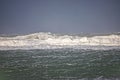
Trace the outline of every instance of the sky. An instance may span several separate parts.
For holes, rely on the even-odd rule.
[[[120,32],[120,0],[0,0],[0,34],[24,34],[38,32],[43,32],[62,33],[103,33]]]

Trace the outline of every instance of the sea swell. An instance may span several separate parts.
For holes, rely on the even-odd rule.
[[[64,35],[48,33],[40,32],[38,33],[36,33],[25,35],[9,37],[5,36],[6,37],[1,36],[0,39],[0,50],[19,49],[47,49],[64,48],[72,48],[89,49],[108,49],[119,48],[120,44],[120,35],[118,34],[111,34],[107,35],[109,34],[103,35],[94,35],[90,36],[86,35],[82,36],[76,35]]]

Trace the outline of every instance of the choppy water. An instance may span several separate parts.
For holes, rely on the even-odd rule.
[[[120,80],[120,49],[115,50],[93,50],[67,49],[45,49],[43,50],[16,50],[0,51],[0,80]]]

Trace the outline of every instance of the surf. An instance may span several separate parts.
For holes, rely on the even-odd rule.
[[[66,48],[77,48],[90,49],[94,48],[92,49],[100,48],[102,49],[103,47],[108,48],[117,48],[115,47],[119,48],[120,44],[120,35],[119,33],[113,34],[96,34],[88,35],[84,35],[78,34],[80,35],[75,34],[77,35],[65,34],[55,34],[48,32],[44,33],[46,32],[38,32],[40,33],[35,33],[24,35],[8,36],[0,36],[0,50],[7,49],[45,49]]]

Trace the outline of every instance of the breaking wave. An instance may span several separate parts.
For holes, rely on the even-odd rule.
[[[82,34],[78,35],[68,35],[54,34],[47,32],[49,33],[40,32],[39,33],[35,33],[26,35],[16,36],[1,36],[0,39],[0,50],[7,49],[44,49],[61,48],[80,48],[93,49],[91,48],[96,49],[101,48],[105,47],[106,48],[110,47],[108,48],[114,47],[115,49],[115,47],[119,48],[120,44],[120,35],[119,33],[115,34],[104,34],[103,36],[103,34],[81,35]],[[97,48],[96,47],[97,45]]]

